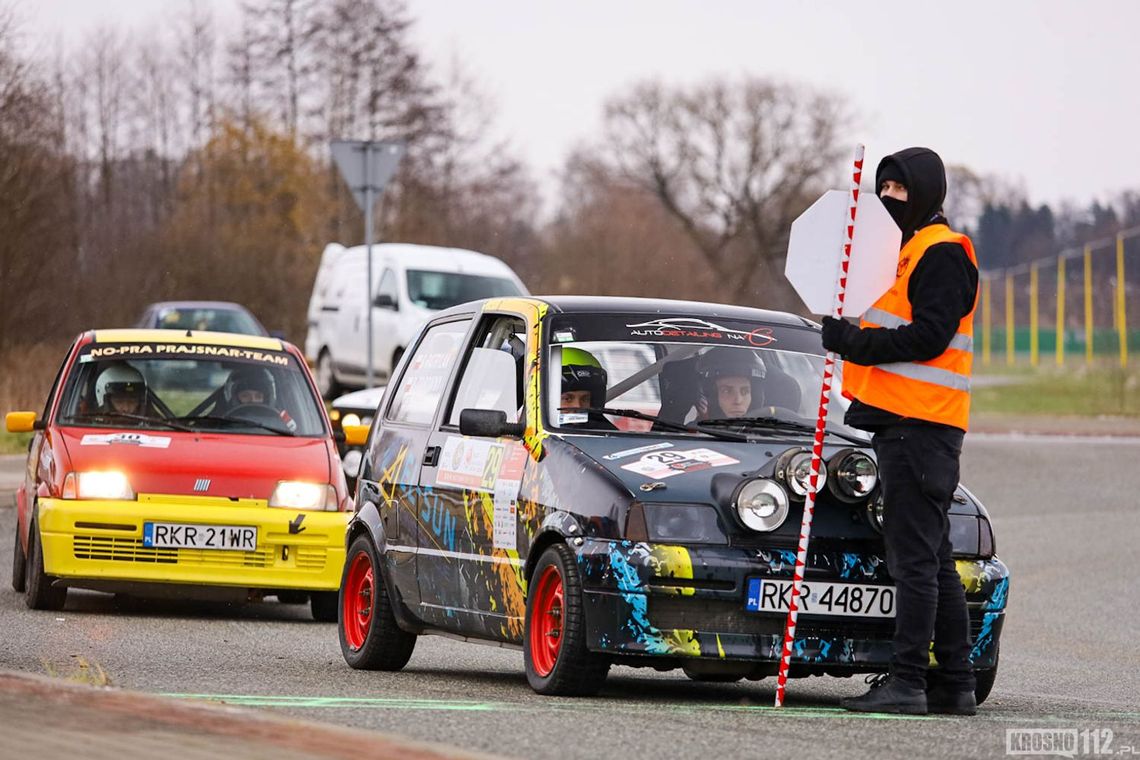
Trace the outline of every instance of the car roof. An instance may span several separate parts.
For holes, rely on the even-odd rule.
[[[432,270],[451,271],[441,268],[450,265],[458,265],[462,267],[471,267],[474,273],[510,273],[510,268],[505,262],[491,255],[466,249],[405,243],[382,243],[373,246],[373,260],[386,259],[409,268]],[[345,249],[344,253],[350,253],[363,257],[366,247],[361,245]]]
[[[607,296],[525,296],[517,299],[547,305],[550,310],[560,313],[573,314],[638,314],[662,317],[686,317],[735,319],[791,327],[817,327],[816,323],[806,318],[787,312],[734,305],[682,300]],[[471,312],[473,305],[481,311],[492,301],[502,301],[500,297],[451,307],[437,316]]]
[[[287,345],[279,339],[245,334],[184,330],[139,329],[99,329],[91,332],[93,343],[143,343],[156,342],[180,344],[194,344],[228,346],[244,348],[281,351],[286,349]]]

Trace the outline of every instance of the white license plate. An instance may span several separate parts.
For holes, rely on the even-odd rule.
[[[895,614],[895,588],[892,586],[821,582],[810,582],[805,580],[802,585],[798,609],[802,614],[885,618],[893,618]],[[792,579],[749,578],[747,587],[746,610],[760,612],[788,612],[792,587]]]
[[[257,546],[257,528],[252,526],[239,526],[144,522],[143,545],[149,548],[180,548],[213,549],[244,551],[255,551]]]

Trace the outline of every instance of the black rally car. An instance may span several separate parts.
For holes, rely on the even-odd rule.
[[[822,372],[823,353],[816,325],[790,314],[711,304],[614,298],[499,298],[457,306],[433,318],[403,359],[368,435],[341,590],[339,632],[343,656],[353,668],[395,670],[405,666],[420,634],[446,633],[520,647],[531,687],[543,694],[590,694],[600,688],[611,664],[680,669],[696,680],[727,681],[771,675],[777,670],[810,461],[809,451]],[[826,484],[819,493],[790,675],[846,675],[887,670],[896,596],[884,559],[877,471],[868,436],[841,423],[846,402],[835,394],[825,440]],[[969,605],[980,702],[993,685],[1008,584],[1008,569],[994,554],[994,537],[985,508],[961,486],[951,514],[952,539]]]

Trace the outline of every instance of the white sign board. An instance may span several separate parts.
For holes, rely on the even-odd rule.
[[[849,196],[847,191],[829,190],[793,222],[790,234],[785,274],[810,311],[818,315],[831,315],[834,307],[839,265],[848,220]],[[895,281],[902,233],[876,195],[860,192],[859,196],[844,304],[844,316],[861,316]]]

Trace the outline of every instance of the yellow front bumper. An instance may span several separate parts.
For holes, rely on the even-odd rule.
[[[267,507],[266,500],[231,500],[223,498],[140,494],[136,501],[90,501],[51,499],[38,499],[38,521],[46,574],[65,579],[185,584],[313,591],[338,590],[345,556],[344,536],[350,513],[301,511]],[[214,525],[257,526],[256,551],[144,547],[143,522],[161,522]],[[300,532],[290,532],[290,523],[303,513]]]

